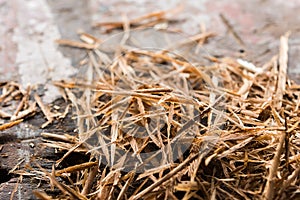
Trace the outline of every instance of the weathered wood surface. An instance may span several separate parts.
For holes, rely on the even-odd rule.
[[[179,2],[175,0],[166,2],[162,1],[121,1],[117,0],[111,1],[96,0],[86,1],[74,1],[42,0],[38,1],[0,0],[0,80],[15,80],[20,82],[24,87],[28,84],[45,84],[48,90],[43,98],[49,102],[55,99],[58,95],[56,89],[50,84],[52,80],[63,79],[75,74],[78,61],[86,55],[79,50],[56,46],[52,41],[60,38],[77,39],[76,31],[83,30],[103,38],[107,37],[98,30],[90,28],[94,22],[120,20],[123,14],[127,14],[129,18],[136,17],[154,10],[168,9],[176,6]],[[226,0],[224,1],[185,1],[183,11],[176,17],[183,22],[172,26],[190,34],[199,32],[201,24],[205,24],[206,28],[219,34],[216,41],[209,44],[207,51],[213,55],[228,55],[239,56],[258,64],[278,51],[278,38],[288,30],[292,31],[290,43],[289,74],[299,83],[300,71],[300,59],[299,55],[300,49],[300,18],[295,17],[295,11],[300,9],[300,0],[288,1],[279,0],[273,1],[242,1]],[[16,187],[18,177],[8,172],[24,159],[20,166],[22,167],[29,163],[35,157],[38,163],[43,163],[44,168],[50,169],[52,164],[63,154],[55,153],[53,149],[43,148],[39,145],[41,141],[40,135],[41,131],[58,133],[73,132],[75,127],[70,117],[43,130],[39,128],[45,121],[41,113],[13,128],[0,132],[0,199],[9,199],[15,188],[14,199],[33,199],[32,190],[37,189],[39,182],[24,176],[21,183]],[[220,12],[224,15],[241,38],[244,44],[239,43],[227,29],[219,16]],[[68,162],[74,162],[71,157],[62,165],[68,165]],[[41,188],[46,187],[42,183]]]

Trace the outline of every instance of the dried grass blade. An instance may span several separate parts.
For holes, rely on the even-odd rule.
[[[290,33],[291,32],[287,32],[284,36],[281,36],[280,41],[279,61],[279,72],[278,77],[277,90],[275,95],[277,100],[277,104],[276,108],[279,109],[281,108],[282,104],[282,102],[281,101],[285,92],[286,86],[287,73],[288,61],[288,40]]]
[[[56,40],[56,44],[57,43],[61,45],[74,47],[79,48],[87,49],[90,50],[95,49],[99,46],[96,44],[89,44],[81,42],[70,40],[63,39],[60,39]]]
[[[250,142],[256,137],[259,135],[251,137],[250,137],[243,141],[232,147],[226,151],[225,151],[221,154],[220,154],[216,157],[221,158],[226,157],[228,155],[245,146]]]
[[[282,131],[280,137],[279,142],[276,149],[275,155],[271,163],[271,167],[269,169],[269,174],[267,180],[267,182],[262,195],[262,198],[266,200],[272,200],[274,196],[276,188],[275,187],[276,176],[280,162],[280,158],[282,154],[283,150],[283,148],[286,136],[286,131]]]
[[[44,105],[44,104],[39,96],[38,96],[35,92],[34,97],[37,103],[41,109],[43,113],[48,121],[48,123],[46,124],[52,123],[54,119],[53,117],[53,113],[52,113],[47,105]],[[42,125],[43,129],[45,126],[46,125]]]
[[[97,165],[99,163],[95,162],[86,162],[88,163],[84,163],[72,166],[59,170],[55,171],[55,176],[60,176],[64,173],[70,173],[74,172],[79,171],[90,168]]]
[[[142,191],[135,195],[130,198],[130,200],[137,200],[141,198],[146,194],[150,192],[157,187],[162,184],[173,176],[181,170],[189,163],[195,159],[195,158],[199,156],[196,154],[190,156],[186,159],[175,168],[163,177],[156,182],[151,185]]]
[[[14,121],[5,123],[5,124],[0,125],[0,131],[2,131],[12,127],[16,125],[17,125],[23,121],[23,119],[21,119]]]
[[[93,166],[95,167],[92,167],[84,184],[84,186],[81,193],[82,195],[86,195],[89,194],[89,193],[92,188],[94,179],[95,179],[97,174],[98,174],[98,166]]]

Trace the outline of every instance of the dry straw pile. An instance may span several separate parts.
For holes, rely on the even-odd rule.
[[[299,86],[286,78],[288,46],[288,34],[281,38],[280,52],[267,63],[259,68],[243,61],[230,58],[208,58],[212,64],[208,66],[188,62],[165,51],[150,51],[125,48],[120,52],[115,52],[119,55],[110,65],[104,61],[109,58],[96,47],[89,51],[87,61],[89,65],[86,82],[56,82],[55,84],[65,90],[66,96],[76,108],[77,119],[81,138],[68,153],[79,147],[84,148],[83,142],[96,135],[98,144],[86,149],[99,159],[97,151],[107,163],[114,161],[114,165],[97,165],[94,161],[47,174],[53,184],[60,188],[65,195],[83,199],[89,198],[108,199],[251,199],[255,198],[278,199],[296,195],[299,183],[299,94]],[[136,155],[161,150],[161,157],[148,159],[140,156],[141,165],[127,169],[132,162],[128,156],[128,152]],[[190,140],[191,144],[178,160],[167,159],[169,155],[181,149],[171,145],[178,137],[182,146]],[[77,174],[77,180],[68,181],[61,183],[55,181],[55,176],[69,177],[73,173]],[[146,136],[138,137],[139,129],[133,128],[132,123],[145,128]],[[148,162],[154,167],[140,173],[138,167],[145,166]],[[122,116],[115,121],[116,110]],[[194,109],[198,115],[189,113],[189,108]],[[207,35],[202,33],[202,37],[195,38],[205,40]],[[218,84],[215,80],[222,80],[222,84]],[[91,78],[96,73],[97,80]],[[118,149],[124,150],[121,156]],[[221,117],[221,124],[216,120]],[[223,108],[220,112],[216,107]],[[211,141],[209,137],[216,138]],[[81,92],[80,97],[76,96]],[[159,115],[160,119],[155,120]]]
[[[61,90],[64,98],[72,104],[79,134],[74,135],[64,134],[43,133],[44,145],[65,151],[65,155],[56,163],[51,172],[43,169],[39,172],[33,172],[37,178],[48,180],[51,187],[57,188],[62,192],[52,197],[44,191],[37,190],[35,194],[42,199],[179,199],[283,199],[296,197],[299,192],[299,159],[300,145],[299,124],[300,86],[287,78],[288,50],[288,33],[280,38],[280,52],[262,66],[257,67],[245,61],[226,57],[222,58],[208,57],[209,65],[188,61],[165,50],[154,50],[133,49],[127,46],[114,52],[118,59],[113,60],[99,48],[101,41],[93,36],[84,33],[80,35],[83,42],[59,40],[58,43],[84,49],[88,56],[83,62],[88,66],[83,80],[54,82]],[[73,152],[81,152],[90,154],[91,161],[61,169],[55,168]],[[161,13],[156,13],[150,16],[126,23],[100,24],[107,26],[119,28],[123,26],[128,29],[130,24],[138,25],[142,20],[150,19],[156,23],[164,19]],[[191,38],[195,42],[203,43],[214,34],[204,33]],[[132,163],[131,157],[135,157],[140,162]],[[144,135],[139,136],[142,128]],[[143,158],[143,154],[152,156]],[[159,152],[155,156],[151,152]]]

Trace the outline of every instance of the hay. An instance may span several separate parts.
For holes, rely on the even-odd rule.
[[[57,81],[53,83],[63,91],[63,96],[72,104],[79,134],[75,136],[50,133],[43,133],[44,141],[43,145],[66,151],[65,155],[59,160],[50,172],[40,167],[40,172],[30,172],[44,181],[47,177],[52,188],[57,187],[62,193],[52,197],[41,190],[35,191],[36,196],[42,199],[179,199],[281,199],[297,197],[299,190],[299,155],[300,147],[299,122],[300,86],[287,78],[288,33],[281,37],[280,50],[270,61],[259,67],[243,60],[226,57],[222,58],[208,57],[210,64],[204,66],[198,62],[191,63],[167,51],[153,51],[134,49],[127,47],[115,52],[117,59],[112,61],[99,47],[102,41],[82,32],[83,43],[65,40],[56,41],[61,44],[84,49],[88,52],[86,62],[88,67],[83,80],[71,80]],[[57,170],[56,168],[63,160],[74,152],[81,152],[89,154],[91,161]],[[133,26],[139,26],[141,21],[147,20],[147,25],[165,20],[163,11],[129,21]],[[50,123],[54,120],[53,115],[36,94],[35,99]],[[127,153],[136,156],[141,165],[131,166],[126,157]],[[1,84],[5,89],[0,98],[2,102],[9,98],[7,94],[13,92],[7,84]],[[97,24],[111,28],[125,28],[123,22]],[[138,155],[156,150],[162,156],[146,158]],[[211,34],[192,37],[202,45]],[[179,154],[181,147],[172,146],[175,141],[184,146],[190,144],[184,153]],[[131,128],[135,125],[145,128],[146,135],[139,136],[139,131]],[[1,117],[8,117],[12,115],[1,111]],[[9,125],[5,124],[0,128],[20,123],[16,121]],[[172,159],[176,151],[180,156],[176,159]],[[17,108],[16,117],[23,111]],[[59,116],[66,116],[67,110]],[[147,168],[146,164],[151,164],[152,168]],[[179,45],[184,45],[190,42],[184,42]],[[121,149],[125,154],[120,155]]]
[[[108,160],[117,158],[117,145],[127,152],[142,153],[151,144],[154,149],[161,148],[167,156],[173,153],[166,146],[177,137],[188,137],[188,134],[181,134],[179,130],[197,123],[199,133],[195,133],[190,149],[180,159],[173,162],[162,160],[157,167],[139,173],[134,169],[127,171],[122,171],[126,166],[126,161],[120,158],[113,166],[108,164],[95,167],[94,162],[84,163],[79,166],[68,167],[52,173],[57,176],[80,173],[76,186],[67,181],[62,184],[78,192],[74,193],[67,192],[59,197],[70,198],[75,195],[81,199],[83,194],[86,198],[99,199],[220,199],[279,199],[295,196],[299,190],[299,97],[300,93],[298,85],[286,78],[288,42],[288,34],[281,38],[280,54],[261,67],[257,67],[245,61],[231,58],[210,58],[213,63],[209,66],[201,66],[196,63],[191,64],[182,59],[161,51],[129,50],[124,49],[119,58],[106,68],[101,69],[100,64],[103,56],[93,50],[89,51],[90,75],[86,82],[56,82],[57,87],[62,87],[75,108],[81,137],[77,142],[73,139],[66,142],[66,138],[61,138],[60,143],[56,142],[56,148],[68,149],[72,143],[77,148],[72,148],[68,153],[81,149],[92,153],[91,158],[99,156],[81,143],[96,133],[103,133],[99,140],[98,152]],[[125,113],[123,121],[129,121],[147,127],[150,123],[146,120],[162,115],[167,126],[166,133],[158,132],[155,136],[150,130],[145,138],[136,138],[122,132],[119,124],[113,120],[113,112],[116,108]],[[218,113],[225,119],[225,126],[214,128],[215,123],[209,119],[215,105],[221,105],[225,112]],[[183,106],[193,105],[201,115],[181,121],[184,116]],[[203,145],[207,136],[218,138],[213,146],[204,150]],[[163,110],[152,112],[146,108],[150,105],[161,105]],[[212,91],[222,97],[222,101],[211,101]],[[214,77],[222,77],[222,87],[213,84]],[[122,110],[116,102],[130,102],[128,108]],[[164,62],[171,70],[166,72],[156,66]],[[99,72],[97,81],[90,79],[94,71]],[[120,89],[116,88],[126,84],[131,87]],[[76,96],[78,91],[84,92],[80,98]],[[183,93],[192,94],[192,99]],[[48,140],[45,145],[54,145]],[[99,73],[104,69],[108,73]],[[149,75],[141,78],[141,74]],[[149,162],[147,159],[140,162]],[[188,83],[189,87],[183,84]]]

